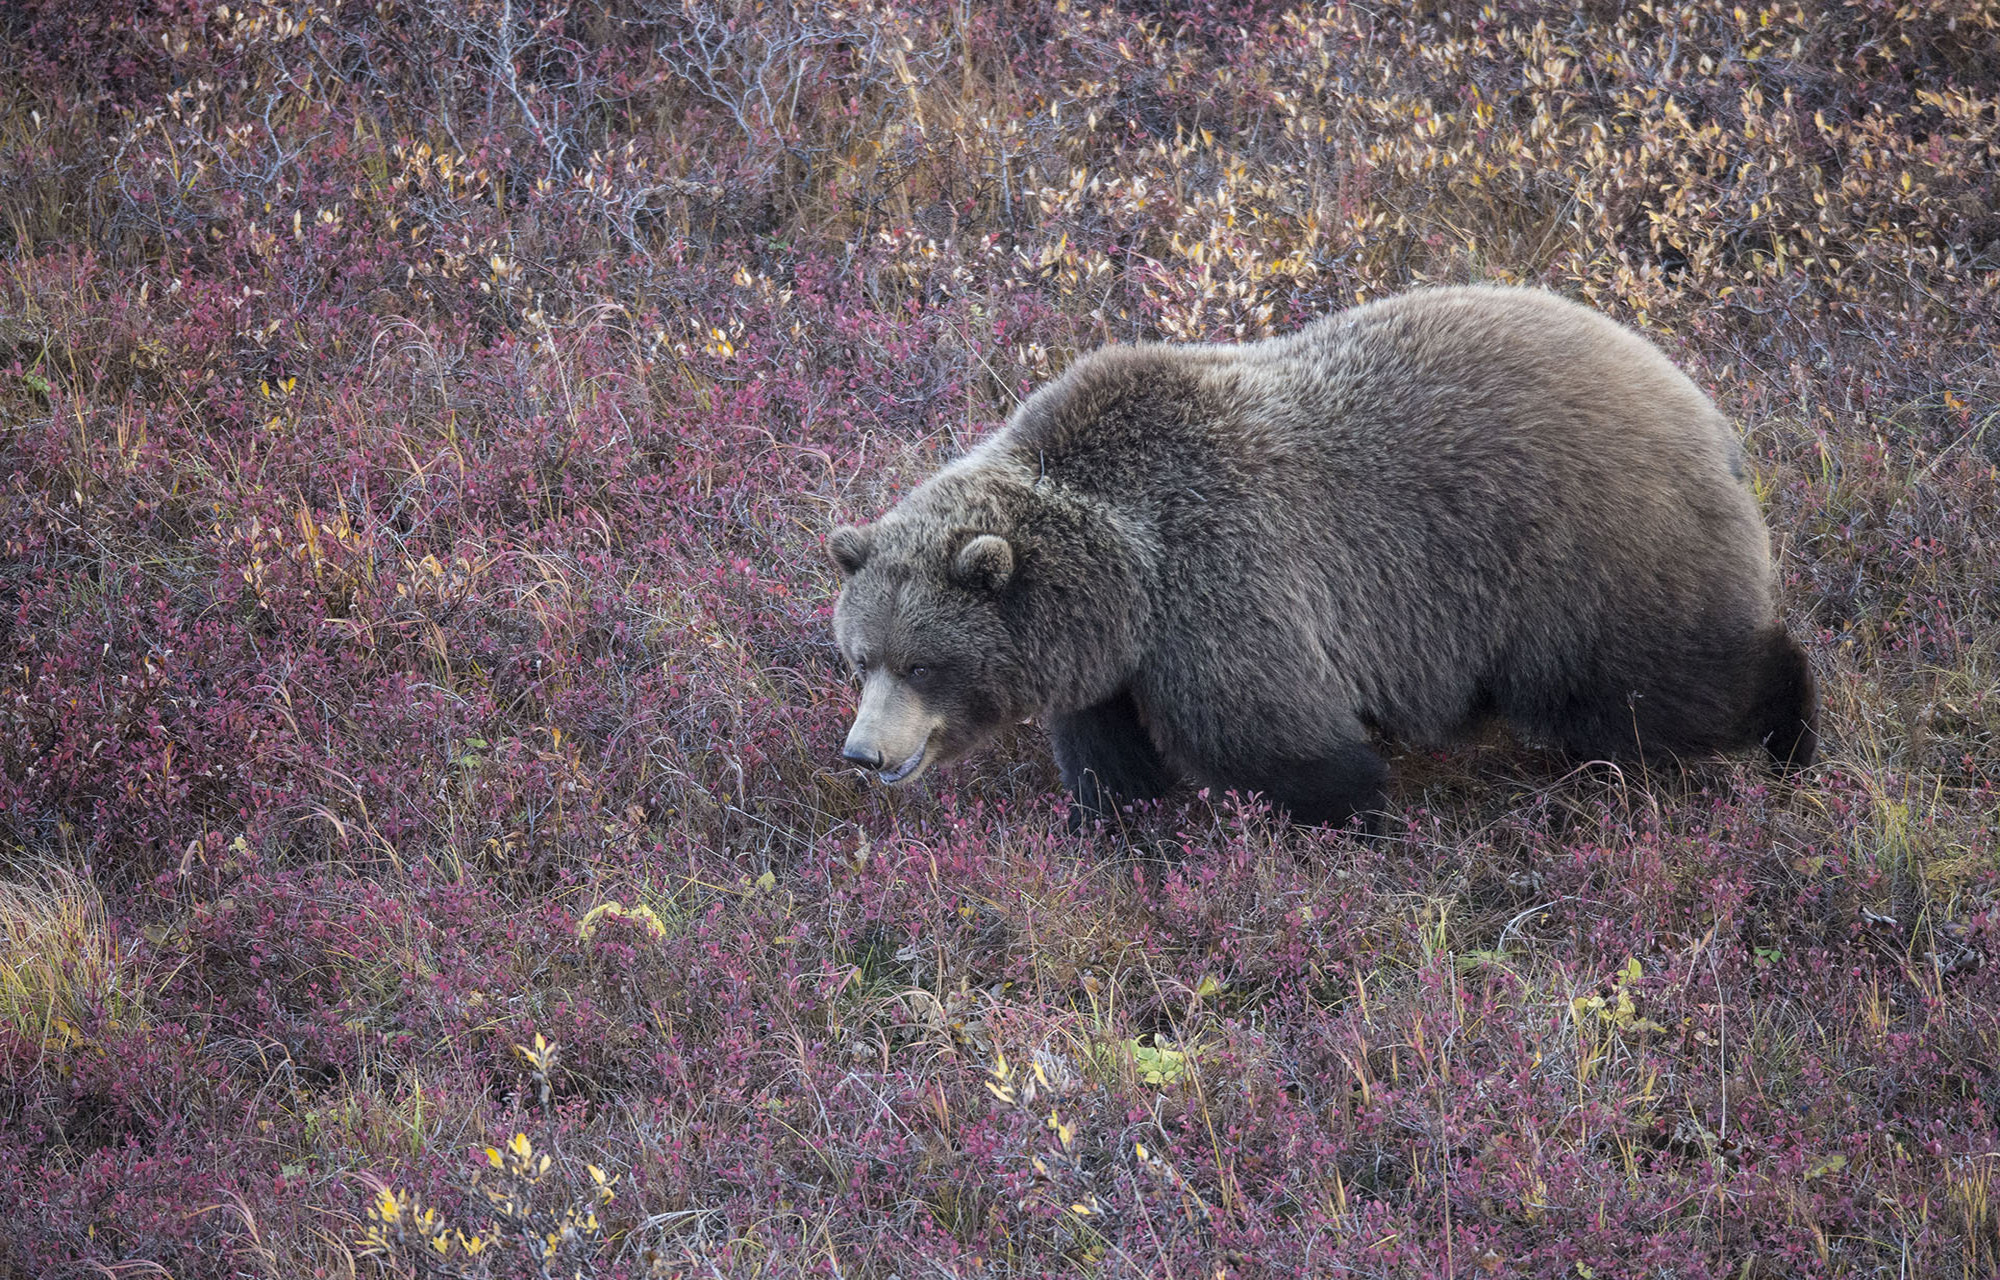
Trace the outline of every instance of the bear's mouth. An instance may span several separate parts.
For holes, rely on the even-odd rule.
[[[892,769],[877,770],[877,780],[885,785],[894,786],[913,778],[922,771],[930,750],[930,739],[926,738],[909,757]]]

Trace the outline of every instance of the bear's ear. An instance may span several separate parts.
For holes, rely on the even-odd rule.
[[[828,550],[834,563],[844,575],[850,576],[859,571],[866,562],[873,542],[865,528],[849,525],[842,525],[834,530],[828,539]]]
[[[1015,564],[1014,550],[1005,538],[991,534],[979,534],[968,540],[954,556],[951,576],[962,585],[989,592],[998,591],[1011,579]]]

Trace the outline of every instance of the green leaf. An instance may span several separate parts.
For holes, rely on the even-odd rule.
[[[1189,1068],[1188,1056],[1185,1052],[1157,1046],[1142,1045],[1136,1038],[1122,1042],[1122,1046],[1132,1058],[1139,1078],[1145,1083],[1158,1087],[1173,1083],[1185,1076]]]

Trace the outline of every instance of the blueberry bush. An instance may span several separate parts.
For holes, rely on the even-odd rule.
[[[2000,15],[1992,0],[1254,2],[1019,0],[13,0],[0,13],[0,1239],[0,1277],[1029,1277],[1993,1277],[2000,1269]],[[829,642],[828,526],[873,515],[1080,353],[1114,340],[1245,341],[1405,287],[1476,279],[1544,284],[1645,330],[1741,423],[1780,559],[1789,624],[1809,647],[1825,700],[1825,761],[1793,782],[1739,759],[1664,772],[1568,765],[1506,738],[1398,758],[1395,830],[1381,841],[1278,827],[1253,798],[1185,794],[1117,829],[1070,836],[1040,733],[1030,727],[909,794],[869,791],[835,765],[851,694]]]

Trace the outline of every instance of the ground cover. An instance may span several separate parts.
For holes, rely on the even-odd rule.
[[[2000,14],[1989,0],[1754,5],[1053,3],[459,0],[217,5],[20,0],[0,26],[0,1221],[0,1276],[371,1276],[1994,1276],[2000,1259]],[[1789,623],[1810,649],[1826,702],[1825,761],[1793,785],[1738,760],[1668,776],[1566,767],[1507,741],[1397,760],[1400,824],[1386,842],[1275,829],[1255,804],[1191,795],[1117,833],[1072,838],[1036,731],[893,797],[833,767],[851,696],[828,640],[827,527],[880,509],[1078,353],[1114,339],[1251,339],[1425,281],[1544,283],[1646,329],[1741,423],[1781,558]]]

